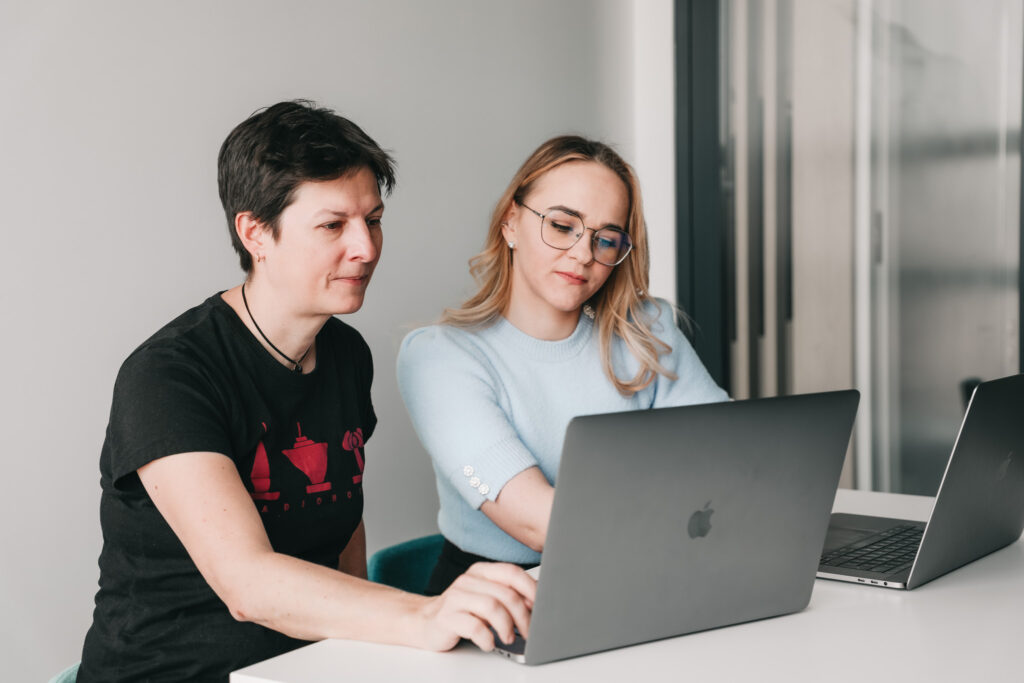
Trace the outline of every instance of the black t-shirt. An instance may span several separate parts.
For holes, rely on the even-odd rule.
[[[100,578],[93,623],[85,639],[78,681],[226,681],[230,671],[306,644],[256,624],[236,621],[203,578],[183,546],[150,500],[135,470],[168,454],[202,451],[221,453],[232,459],[259,513],[274,550],[333,568],[361,518],[364,446],[377,424],[371,402],[372,360],[366,343],[354,329],[332,317],[316,337],[317,367],[305,376],[289,370],[267,352],[218,294],[169,323],[130,355],[118,373],[106,436],[100,457],[103,546],[99,560]]]

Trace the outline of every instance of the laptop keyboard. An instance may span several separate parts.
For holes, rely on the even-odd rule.
[[[493,628],[489,626],[488,627],[494,637],[495,646],[497,650],[512,655],[521,655],[525,653],[526,641],[519,632],[517,627],[514,627],[514,638],[513,642],[508,644],[504,643]]]
[[[822,555],[819,565],[884,573],[888,573],[904,569],[912,563],[917,553],[923,531],[922,527],[907,525],[900,525]]]

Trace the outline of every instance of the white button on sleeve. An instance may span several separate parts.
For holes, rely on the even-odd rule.
[[[480,494],[485,496],[489,493],[490,489],[490,487],[486,484],[484,484],[479,486],[478,490]]]
[[[476,488],[480,486],[481,482],[479,478],[480,477],[473,476],[469,481],[469,485],[474,488]]]
[[[467,465],[463,467],[463,474],[467,477],[471,477],[474,473],[474,469],[471,465]]]

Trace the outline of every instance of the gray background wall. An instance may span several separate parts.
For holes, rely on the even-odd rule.
[[[671,216],[671,111],[644,107],[642,97],[662,98],[671,86],[671,3],[621,0],[370,2],[174,2],[5,0],[0,6],[0,188],[4,237],[0,255],[0,359],[0,417],[5,438],[2,481],[4,562],[0,568],[0,644],[6,680],[43,680],[79,657],[98,577],[98,461],[114,377],[121,361],[142,340],[181,311],[241,281],[216,194],[215,163],[218,146],[231,128],[255,109],[283,99],[309,97],[350,117],[398,157],[400,184],[387,205],[384,254],[363,310],[349,319],[367,338],[376,359],[375,403],[381,424],[368,449],[366,517],[370,550],[435,530],[436,497],[432,473],[398,396],[393,365],[401,337],[471,292],[466,262],[480,246],[491,206],[518,165],[535,146],[551,135],[575,130],[611,142],[656,180],[647,203],[662,216]],[[656,293],[672,297],[671,262],[662,259],[655,275]],[[656,250],[671,254],[672,226],[652,225]],[[643,142],[637,150],[635,126],[644,126]],[[667,127],[660,138],[644,121]],[[658,34],[637,41],[637,30]]]

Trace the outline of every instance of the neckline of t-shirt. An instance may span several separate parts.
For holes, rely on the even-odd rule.
[[[564,339],[551,341],[539,339],[528,334],[519,329],[504,316],[500,316],[495,324],[491,329],[495,334],[536,360],[556,362],[574,357],[580,353],[590,339],[593,328],[593,323],[591,319],[581,313],[576,328],[570,336]]]
[[[234,310],[222,297],[224,290],[210,297],[213,307],[226,317],[229,323],[243,340],[243,344],[250,350],[257,362],[272,369],[268,370],[277,374],[280,378],[295,382],[309,382],[317,377],[328,354],[320,354],[323,348],[322,339],[323,328],[318,332],[316,340],[318,344],[316,364],[309,373],[297,373],[284,365],[267,349],[260,342],[252,333]]]

